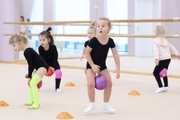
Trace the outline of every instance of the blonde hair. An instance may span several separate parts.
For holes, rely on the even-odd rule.
[[[25,32],[21,31],[20,32],[15,34],[11,36],[9,40],[9,44],[11,45],[15,43],[18,43],[23,42],[24,44],[28,44],[28,39],[25,34]]]
[[[94,30],[94,33],[96,33],[96,28],[93,26],[91,26],[87,29],[89,30],[90,29]]]
[[[165,26],[161,25],[160,26],[156,26],[155,29],[156,34],[157,32],[157,37],[159,37],[164,38],[166,34],[167,30]]]
[[[102,17],[97,20],[104,20],[108,22],[108,25],[111,29],[112,27],[112,25],[110,19],[105,17]]]

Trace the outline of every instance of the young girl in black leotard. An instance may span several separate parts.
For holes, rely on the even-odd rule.
[[[85,54],[86,47],[88,46],[90,40],[94,37],[95,37],[96,33],[96,30],[94,26],[95,22],[93,25],[92,23],[92,27],[91,25],[88,29],[87,37],[88,35],[89,40],[85,41],[84,46],[84,48],[82,52],[82,56],[81,56],[80,60],[82,60]],[[85,66],[84,72],[86,75],[86,68]]]
[[[114,43],[113,39],[108,37],[108,34],[111,28],[111,23],[109,19],[107,18],[100,18],[96,23],[96,31],[97,29],[96,35],[97,33],[96,37],[95,37],[90,40],[85,52],[85,55],[88,62],[86,68],[87,68],[86,72],[88,85],[88,94],[90,103],[89,107],[84,110],[84,112],[89,112],[95,109],[95,88],[94,90],[95,84],[95,76],[98,74],[105,76],[108,81],[108,84],[104,91],[104,100],[103,109],[108,111],[111,112],[115,112],[116,110],[110,107],[108,104],[110,98],[112,85],[111,77],[106,65],[106,60],[109,49],[110,48],[111,48],[116,64],[116,78],[119,79],[120,75],[120,62],[118,53]]]
[[[46,73],[48,69],[48,65],[47,64],[44,60],[36,51],[29,47],[28,46],[28,40],[26,36],[21,33],[17,34],[15,34],[9,38],[9,44],[13,47],[15,51],[20,52],[20,51],[24,51],[24,55],[27,61],[28,65],[28,74],[25,75],[25,76],[28,80],[28,87],[30,96],[30,100],[24,105],[33,106],[28,109],[36,109],[40,106],[39,99],[37,84],[41,81],[43,77]],[[36,71],[34,75],[32,75],[32,74],[35,69]]]
[[[88,44],[90,40],[94,37],[95,37],[96,33],[96,31],[95,26],[94,28],[95,23],[93,23],[92,26],[89,27],[87,33],[88,40],[86,42],[85,40],[84,46],[84,50],[83,48],[82,54],[80,60],[82,60],[85,54],[85,51]]]
[[[50,35],[51,27],[49,27],[46,31],[42,31],[39,35],[40,43],[41,45],[39,47],[39,53],[42,57],[44,59],[54,72],[55,74],[55,91],[57,92],[61,92],[60,87],[62,71],[60,70],[60,66],[58,62],[58,54],[56,46],[54,44],[54,40],[51,34]]]

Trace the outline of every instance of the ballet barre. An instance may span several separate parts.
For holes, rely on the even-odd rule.
[[[4,24],[20,24],[24,25],[22,24],[27,25],[64,25],[69,24],[69,25],[73,23],[87,23],[91,24],[97,21],[95,20],[78,20],[74,21],[45,21],[29,22],[4,22]],[[111,20],[112,23],[127,23],[131,22],[129,23],[140,22],[180,22],[180,18],[176,17],[174,18],[164,18],[148,19],[129,19],[115,20]]]
[[[153,35],[139,35],[135,34],[137,35],[133,34],[109,34],[110,37],[121,37],[136,38],[155,38],[155,36]],[[87,34],[52,34],[52,36],[57,37],[87,37]],[[164,37],[169,38],[180,38],[180,35],[167,35]],[[26,36],[37,36],[40,34],[26,34]],[[14,34],[2,34],[5,36],[11,36]]]

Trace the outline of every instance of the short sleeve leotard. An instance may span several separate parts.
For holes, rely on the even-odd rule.
[[[30,48],[26,48],[24,52],[25,59],[27,60],[28,66],[28,78],[32,78],[32,73],[35,68],[37,70],[41,67],[45,67],[48,71],[48,66],[46,62],[44,60],[34,49]]]
[[[54,68],[56,69],[54,70],[60,69],[60,66],[58,62],[58,54],[57,49],[55,45],[50,45],[48,50],[43,50],[45,49],[41,46],[39,46],[39,53],[42,57],[47,63],[48,65]]]
[[[115,44],[112,38],[109,38],[108,42],[106,42],[108,43],[104,45],[100,43],[96,37],[92,38],[89,42],[88,46],[91,48],[92,48],[92,50],[90,54],[92,59],[94,63],[95,64],[100,66],[100,69],[101,71],[107,68],[106,63],[106,59],[108,54],[109,48],[114,48],[115,46]],[[92,69],[89,63],[87,61],[87,66],[86,64],[87,69]]]
[[[87,40],[84,44],[85,49],[89,43],[89,40]]]

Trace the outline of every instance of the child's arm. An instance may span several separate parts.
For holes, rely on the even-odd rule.
[[[26,77],[31,78],[32,78],[32,73],[34,69],[34,66],[32,57],[31,57],[34,51],[33,51],[30,49],[26,50],[24,53],[24,57],[26,58],[28,65],[28,76]]]
[[[87,45],[85,52],[85,54],[86,58],[92,69],[95,73],[97,73],[101,70],[100,69],[99,70],[100,66],[94,64],[93,60],[92,59],[90,54],[92,50],[92,48],[88,46]]]
[[[153,45],[154,57],[155,61],[154,62],[158,67],[159,64],[159,50],[158,45],[154,42],[153,41]]]
[[[158,46],[154,41],[153,43],[153,47],[154,55],[154,59],[158,59],[159,61],[159,50]]]
[[[42,47],[40,45],[38,48],[38,52],[40,56],[43,56]]]
[[[114,59],[116,64],[116,72],[115,70],[116,74],[116,78],[119,79],[120,75],[120,62],[119,55],[116,48],[115,47],[111,49],[113,54]]]
[[[53,68],[50,68],[54,71],[58,61],[58,53],[57,49],[55,45],[53,45],[52,48],[53,53],[53,57],[52,66],[51,67]]]
[[[172,53],[176,55],[178,59],[180,59],[180,55],[176,49],[172,44],[168,43],[169,45],[169,47]]]
[[[80,60],[82,60],[84,55],[85,55],[85,52],[86,48],[85,46],[82,52],[82,54]]]

